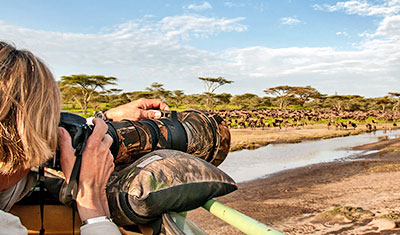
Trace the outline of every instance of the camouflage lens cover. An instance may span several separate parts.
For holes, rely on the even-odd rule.
[[[111,214],[114,222],[121,226],[133,224],[142,224],[159,218],[163,213],[172,211],[177,212],[191,210],[201,206],[210,199],[227,194],[237,189],[236,183],[228,175],[211,164],[201,159],[186,153],[174,150],[157,150],[142,157],[126,168],[118,172],[114,172],[111,177],[107,189],[107,193]]]

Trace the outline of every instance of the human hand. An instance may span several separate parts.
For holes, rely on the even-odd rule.
[[[93,132],[88,139],[83,153],[78,187],[77,200],[78,211],[82,221],[95,217],[102,216],[109,216],[108,204],[106,194],[106,184],[114,168],[113,157],[109,149],[113,141],[111,137],[106,134],[108,127],[102,119],[93,119],[94,127]],[[60,155],[61,166],[68,183],[76,157],[75,156],[75,151],[72,147],[70,134],[65,129],[60,127],[59,130],[59,144],[61,156]]]
[[[158,110],[169,110],[168,105],[158,99],[146,99],[142,98],[131,102],[114,108],[109,110],[105,113],[107,118],[116,121],[120,121],[124,119],[135,121],[148,118],[149,119],[157,119],[161,117],[161,112]]]

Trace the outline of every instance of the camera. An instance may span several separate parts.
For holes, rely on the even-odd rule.
[[[138,121],[124,120],[116,122],[109,120],[105,121],[108,127],[107,134],[111,135],[113,142],[109,149],[114,158],[115,168],[108,181],[106,189],[107,197],[112,218],[116,224],[130,230],[138,224],[153,224],[155,229],[160,229],[162,214],[169,211],[185,211],[193,209],[202,205],[211,198],[224,195],[235,190],[237,186],[231,178],[219,169],[215,167],[221,164],[227,156],[230,146],[230,130],[222,118],[215,114],[194,110],[187,110],[182,112],[170,111],[162,111],[161,119],[145,119]],[[64,204],[73,208],[77,196],[81,157],[87,141],[94,129],[94,125],[88,124],[84,117],[68,112],[62,112],[59,126],[64,128],[70,133],[72,145],[75,149],[76,160],[68,183],[54,171],[61,171],[59,150],[54,158],[43,165],[48,168],[49,176],[45,177],[43,168],[39,168],[39,186],[34,188],[21,204],[40,204],[42,208],[44,204]],[[137,197],[134,192],[139,192],[144,197]]]
[[[173,149],[188,153],[200,158],[216,166],[220,165],[224,160],[229,152],[230,144],[230,133],[228,127],[222,118],[215,114],[194,110],[187,110],[182,112],[172,111],[162,111],[162,117],[159,119],[145,119],[138,121],[124,120],[116,122],[107,119],[108,130],[108,134],[113,138],[113,143],[110,150],[114,158],[115,165],[117,169],[133,162],[142,156],[157,149]],[[67,112],[62,112],[59,126],[65,128],[71,136],[72,142],[72,146],[76,149],[76,153],[82,153],[84,149],[87,139],[93,131],[93,125],[87,124],[85,118],[75,114]],[[61,170],[59,153],[58,151],[55,157],[44,165],[57,170]]]

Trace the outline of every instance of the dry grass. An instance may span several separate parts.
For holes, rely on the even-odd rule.
[[[367,171],[374,172],[383,172],[396,171],[400,171],[400,164],[388,164],[384,165],[380,165],[372,167]]]

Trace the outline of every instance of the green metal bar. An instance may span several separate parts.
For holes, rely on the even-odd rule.
[[[237,228],[246,234],[255,234],[259,235],[263,234],[270,235],[281,235],[284,234],[270,227],[239,212],[216,201],[212,199],[205,203],[202,207],[211,213],[224,221],[229,224]]]
[[[185,220],[177,220],[176,223],[178,226],[178,227],[183,228],[184,228],[185,224]],[[186,218],[187,214],[186,210],[185,212],[182,212],[178,213],[179,215],[185,218]]]

